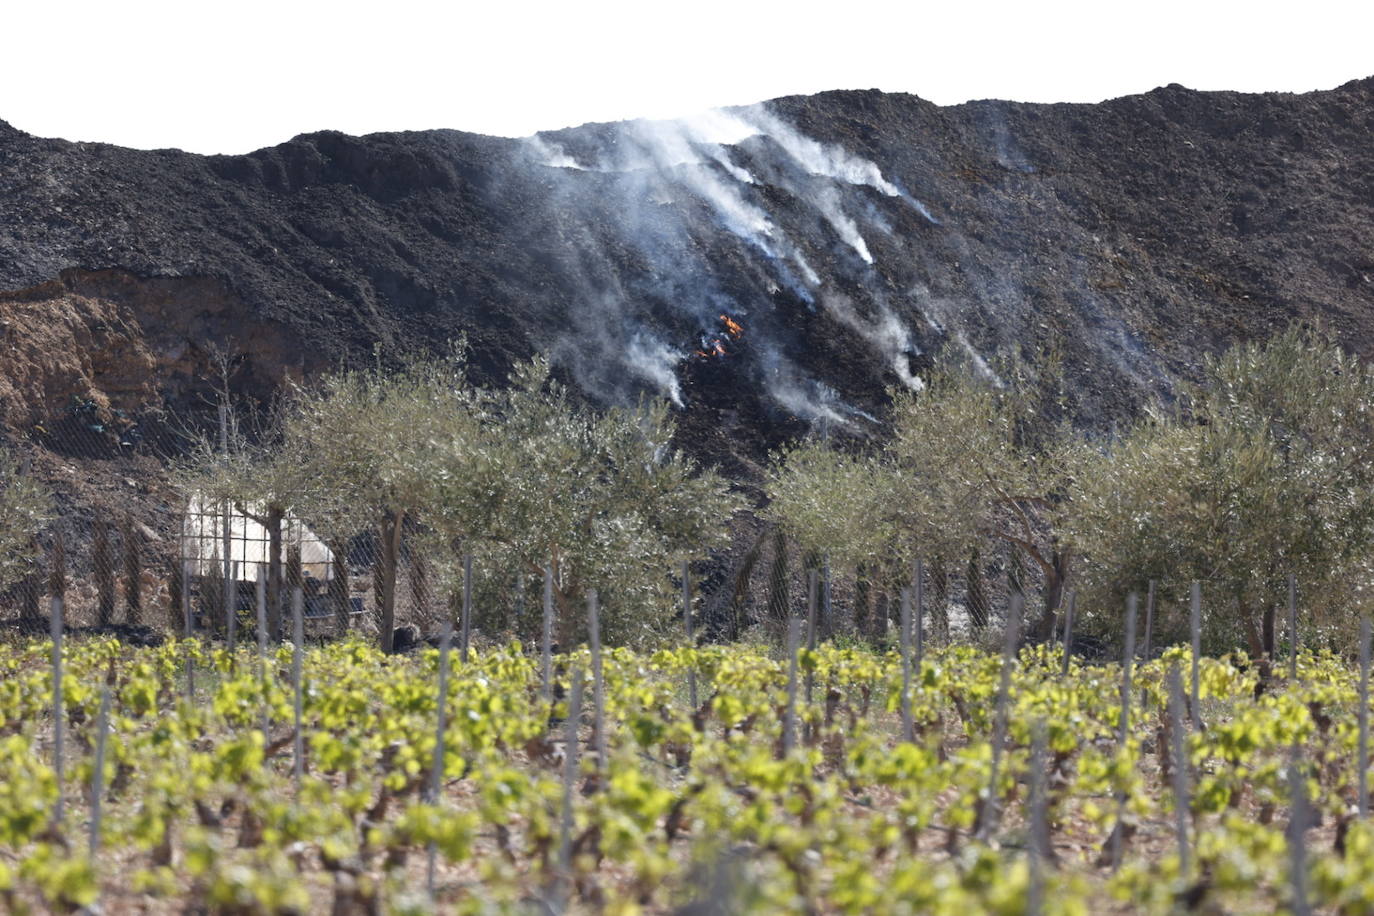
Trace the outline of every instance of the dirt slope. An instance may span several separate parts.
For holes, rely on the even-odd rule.
[[[1310,95],[1201,93],[1173,86],[1092,106],[979,102],[940,108],[909,95],[836,91],[737,111],[760,131],[725,142],[663,126],[593,125],[519,141],[447,131],[370,135],[314,134],[244,156],[200,156],[31,137],[0,123],[0,291],[0,414],[7,438],[63,449],[50,432],[97,410],[109,460],[150,448],[121,434],[128,425],[154,426],[161,410],[194,405],[216,350],[229,353],[235,384],[255,394],[337,363],[467,335],[483,380],[500,379],[513,360],[546,351],[595,399],[627,400],[646,390],[680,399],[684,446],[746,477],[773,445],[817,422],[873,433],[885,388],[919,373],[943,346],[956,346],[996,367],[1011,353],[1033,360],[1048,347],[1062,353],[1071,383],[1067,410],[1081,422],[1101,428],[1194,370],[1202,353],[1305,316],[1323,320],[1362,354],[1374,349],[1374,78]],[[722,313],[744,324],[742,340],[725,339]],[[695,356],[718,339],[729,344],[726,358]],[[663,151],[686,136],[686,157]]]

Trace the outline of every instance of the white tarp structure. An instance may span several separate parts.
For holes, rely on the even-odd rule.
[[[224,524],[226,507],[195,495],[188,503],[181,533],[182,558],[190,562],[192,575],[209,575],[213,566],[221,572],[224,555]],[[255,581],[260,568],[265,571],[269,561],[269,537],[267,529],[249,516],[229,507],[230,544],[229,559],[235,565],[233,574],[238,581]],[[320,538],[298,518],[288,513],[282,524],[282,563],[290,546],[299,544],[301,551],[303,575],[323,581],[331,578],[333,554]],[[265,517],[266,513],[262,505],[248,504],[249,514]]]

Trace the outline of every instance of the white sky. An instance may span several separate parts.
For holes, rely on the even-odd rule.
[[[228,0],[0,0],[0,118],[30,133],[151,148],[174,146],[199,152],[243,152],[327,127],[352,133],[443,127],[514,136],[590,121],[686,115],[711,107],[834,88],[871,88],[912,92],[941,104],[991,97],[1028,101],[1097,101],[1176,82],[1199,89],[1307,91],[1374,74],[1374,1],[1303,0],[1283,3],[1192,0],[1006,2],[930,2],[653,0],[555,3],[479,2]]]

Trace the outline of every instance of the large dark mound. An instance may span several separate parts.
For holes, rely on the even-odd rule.
[[[153,440],[156,410],[195,406],[217,350],[228,354],[234,384],[261,397],[283,382],[342,362],[467,336],[482,380],[499,380],[513,360],[545,351],[595,400],[626,401],[646,391],[679,397],[684,446],[746,478],[771,446],[817,422],[866,434],[888,388],[918,374],[944,345],[998,368],[1005,357],[1060,353],[1070,382],[1066,409],[1078,422],[1103,427],[1194,370],[1202,354],[1304,316],[1320,319],[1361,353],[1374,343],[1374,79],[1308,95],[1201,93],[1173,86],[1096,105],[1032,105],[990,101],[940,108],[909,95],[839,91],[731,112],[755,128],[725,139],[683,124],[594,125],[520,141],[445,131],[372,135],[312,134],[244,156],[200,156],[31,137],[0,123],[0,264],[1,420],[7,436],[63,450],[58,431],[74,425],[104,439],[104,458],[128,460]],[[737,340],[722,315],[744,326]]]

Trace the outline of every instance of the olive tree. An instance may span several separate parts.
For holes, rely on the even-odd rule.
[[[1230,612],[1210,618],[1213,635],[1230,641],[1243,640],[1258,659],[1273,659],[1277,608],[1285,599],[1285,579],[1292,573],[1303,586],[1305,612],[1340,615],[1360,602],[1374,540],[1374,373],[1320,332],[1295,326],[1268,342],[1240,345],[1206,362],[1203,383],[1187,391],[1181,408],[1151,415],[1115,441],[1083,452],[1077,465],[1073,515],[1076,540],[1089,548],[1089,581],[1103,598],[1152,578],[1179,595],[1196,579]]]
[[[642,641],[661,625],[672,602],[669,573],[686,557],[723,541],[726,523],[739,503],[724,481],[671,448],[674,425],[665,405],[597,410],[578,402],[551,374],[543,359],[520,365],[506,386],[485,390],[469,386],[460,349],[444,359],[412,359],[394,371],[379,368],[335,374],[296,392],[285,410],[281,445],[311,478],[300,511],[308,519],[343,531],[361,509],[377,521],[381,546],[381,626],[383,647],[389,649],[394,623],[397,569],[404,531],[441,548],[432,552],[440,581],[456,582],[460,554],[480,553],[488,564],[541,576],[546,565],[552,570],[561,637],[567,643],[578,636],[586,591],[597,588],[603,597],[607,640]]]
[[[770,514],[801,542],[899,581],[918,555],[931,561],[936,572],[963,561],[988,539],[999,540],[1032,559],[1043,573],[1046,597],[1040,627],[1048,632],[1062,598],[1072,552],[1062,533],[1066,472],[1065,455],[1071,438],[1062,430],[1034,421],[1035,393],[1022,383],[998,387],[956,364],[938,365],[924,389],[893,394],[891,436],[877,449],[851,456],[839,453],[830,444],[809,442],[782,452],[769,474]]]
[[[670,445],[675,427],[666,405],[660,403],[596,410],[577,402],[569,391],[550,376],[548,363],[538,359],[518,366],[505,387],[472,393],[461,431],[451,430],[435,443],[440,462],[427,524],[448,542],[478,550],[500,566],[540,577],[547,565],[552,574],[560,640],[567,646],[579,636],[586,592],[597,588],[602,598],[606,639],[619,642],[645,642],[660,630],[674,604],[669,575],[685,559],[724,542],[728,520],[741,503],[720,476],[701,469]]]
[[[439,475],[444,472],[450,442],[465,440],[476,433],[473,393],[467,384],[460,352],[446,359],[413,358],[394,370],[378,366],[333,374],[294,392],[284,412],[281,449],[309,476],[306,517],[332,520],[336,532],[345,529],[349,520],[368,516],[376,526],[380,545],[380,625],[382,649],[390,651],[394,632],[397,572],[406,521],[418,518],[434,505]]]

